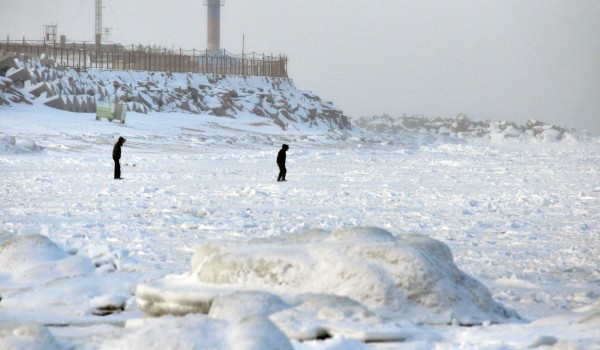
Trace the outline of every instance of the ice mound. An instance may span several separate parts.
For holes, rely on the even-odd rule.
[[[0,242],[0,281],[5,281],[4,285],[17,284],[26,284],[30,285],[31,283],[42,284],[57,278],[77,276],[92,273],[95,269],[90,260],[84,257],[76,255],[71,255],[65,252],[47,237],[40,235],[25,235],[9,237]]]
[[[16,325],[6,325],[0,326],[0,349],[16,349],[45,350],[64,349],[61,345],[51,334],[46,327],[36,323],[26,323],[28,324]]]
[[[2,314],[5,318],[14,322],[33,322],[60,324],[69,324],[75,322],[88,322],[99,316],[118,314],[125,311],[136,311],[133,293],[139,277],[130,272],[103,273],[101,268],[96,268],[93,261],[85,255],[68,253],[44,235],[0,235],[0,293]]]
[[[188,315],[184,317],[169,317],[138,319],[128,321],[125,326],[126,332],[119,338],[106,340],[103,344],[103,348],[120,349],[207,349],[268,350],[290,350],[294,349],[287,337],[268,319],[263,316],[249,316],[234,322],[213,319],[203,315]]]
[[[25,138],[21,138],[17,139],[16,137],[0,133],[0,153],[30,153],[39,151],[43,149],[43,147],[39,146],[32,140]]]
[[[600,329],[600,299],[592,303],[592,304],[559,314],[539,319],[533,322],[532,325],[541,326],[555,326],[563,324],[567,324],[583,328],[586,326],[594,326]]]
[[[290,338],[309,339],[338,334],[351,335],[361,331],[359,338],[383,340],[403,339],[397,323],[442,324],[456,323],[467,325],[504,321],[519,316],[493,300],[487,288],[458,269],[454,263],[450,249],[443,243],[421,235],[407,234],[395,236],[379,228],[360,227],[339,229],[329,234],[322,231],[313,231],[276,240],[257,240],[246,242],[209,242],[198,248],[192,259],[190,272],[180,276],[173,275],[148,283],[138,285],[136,295],[138,306],[149,315],[203,313],[228,319],[255,314],[269,316]],[[397,320],[393,324],[384,320]]]

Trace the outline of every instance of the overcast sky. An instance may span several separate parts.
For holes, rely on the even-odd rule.
[[[333,103],[351,117],[386,113],[390,115],[415,114],[450,117],[463,113],[474,119],[506,120],[523,122],[531,118],[600,133],[600,0],[442,1],[362,0],[227,0],[221,10],[221,47],[235,53],[241,53],[243,36],[246,51],[287,55],[289,59],[288,72],[298,88],[312,91]],[[206,49],[206,8],[201,0],[104,0],[104,26],[112,28],[111,41],[123,44],[157,44],[165,47]],[[42,25],[57,23],[59,35],[66,35],[69,40],[94,41],[94,0],[0,0],[0,37],[42,39]]]

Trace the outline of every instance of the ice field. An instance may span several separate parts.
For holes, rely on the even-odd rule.
[[[520,349],[525,348],[600,349],[600,142],[572,142],[475,141],[468,143],[436,142],[420,146],[372,142],[378,137],[356,131],[351,136],[314,129],[283,132],[277,127],[261,125],[259,116],[224,118],[173,113],[128,114],[126,125],[94,120],[93,114],[78,114],[37,106],[0,107],[0,348],[164,349],[169,348],[194,349]],[[351,274],[362,267],[355,255],[376,244],[395,242],[402,251],[444,255],[431,264],[432,272],[466,283],[459,292],[452,279],[443,286],[456,295],[446,302],[444,293],[425,294],[422,306],[428,317],[411,307],[404,318],[371,298],[373,285],[359,281],[383,270],[381,256],[368,263],[374,270],[358,277]],[[135,292],[153,288],[169,305],[187,298],[195,302],[207,291],[197,282],[188,282],[198,268],[192,259],[198,248],[211,243],[218,250],[241,255],[254,263],[262,258],[270,265],[297,257],[300,273],[287,285],[285,269],[269,277],[275,284],[269,287],[246,276],[220,275],[209,280],[225,279],[215,297],[229,290],[234,297],[211,299],[211,313],[152,317],[144,313]],[[474,296],[482,311],[472,312],[469,299],[479,287],[467,282],[472,278],[489,291],[492,299],[508,311],[510,317],[493,319],[492,301]],[[283,142],[289,144],[287,182],[278,184],[275,158]],[[113,180],[112,147],[120,135],[126,138],[121,161],[123,181]],[[402,282],[411,264],[390,267]],[[459,314],[480,316],[480,321],[466,327]],[[220,274],[230,264],[219,262],[212,274]],[[432,240],[415,242],[407,235],[417,234]],[[273,274],[279,266],[254,270]],[[430,271],[425,269],[418,279],[427,280]],[[447,246],[452,256],[438,253]],[[408,300],[417,303],[415,295],[408,293]]]

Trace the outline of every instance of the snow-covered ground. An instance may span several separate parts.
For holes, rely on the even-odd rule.
[[[322,129],[287,131],[251,115],[232,118],[174,113],[128,114],[126,125],[94,120],[94,115],[65,112],[38,105],[17,104],[0,110],[0,348],[193,349],[519,349],[523,348],[600,349],[600,144],[595,140],[544,143],[516,141],[435,142],[420,146],[376,141],[379,137],[358,131],[335,133]],[[142,311],[158,298],[167,303],[166,314],[179,310],[178,301],[202,309],[202,300],[211,304],[208,314],[151,317]],[[289,143],[287,183],[277,183],[275,157],[282,143]],[[120,135],[126,138],[121,162],[123,181],[113,181],[112,147]],[[477,315],[482,322],[466,327],[464,315]],[[413,286],[403,290],[391,288],[405,282]],[[498,310],[507,311],[506,318],[494,318]],[[434,284],[411,290],[422,281]],[[393,274],[400,282],[387,280]],[[416,260],[402,260],[409,254]]]

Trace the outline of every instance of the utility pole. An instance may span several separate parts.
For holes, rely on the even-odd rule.
[[[102,34],[102,0],[95,0],[95,39],[94,41],[96,46],[96,50],[100,50],[101,48]]]

